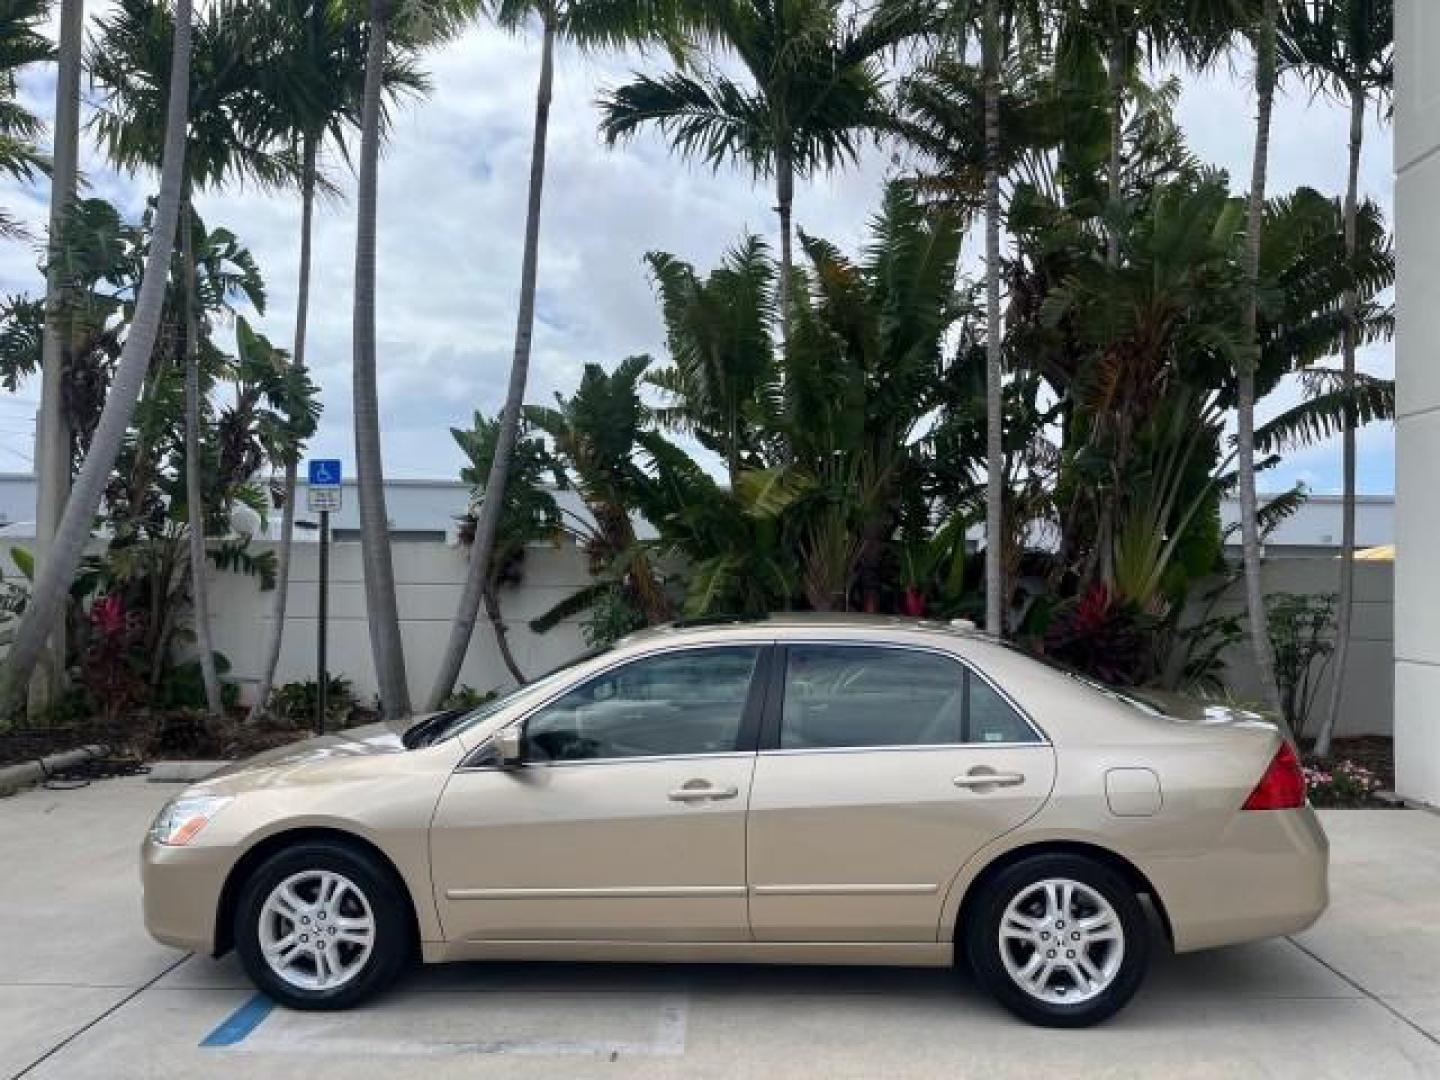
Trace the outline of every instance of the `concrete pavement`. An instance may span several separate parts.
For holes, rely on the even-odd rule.
[[[188,956],[150,942],[140,922],[136,850],[147,821],[176,788],[127,778],[68,792],[33,790],[0,802],[0,1076],[47,1078],[202,1076],[330,1077],[471,1076],[901,1077],[936,1076],[1034,1077],[1055,1069],[1080,1076],[1440,1077],[1440,816],[1414,811],[1341,811],[1324,815],[1333,846],[1333,908],[1314,929],[1296,938],[1179,957],[1161,954],[1135,1002],[1112,1023],[1084,1032],[1041,1031],[1021,1025],[952,972],[857,969],[490,964],[424,969],[374,1005],[347,1014],[298,1014],[260,1004],[234,961]]]

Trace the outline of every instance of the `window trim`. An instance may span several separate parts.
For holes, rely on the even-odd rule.
[[[877,751],[905,751],[968,748],[1002,749],[1053,745],[1047,734],[1026,710],[1006,691],[966,658],[938,647],[867,639],[827,640],[819,638],[797,638],[776,641],[758,752],[765,755],[826,754]],[[830,648],[877,648],[931,654],[954,664],[971,677],[980,679],[1009,706],[1036,737],[1033,742],[979,742],[975,741],[931,744],[904,743],[833,747],[783,747],[780,742],[783,713],[785,677],[788,666],[789,649],[795,646],[816,646]],[[969,727],[969,683],[967,679],[964,683],[964,726]],[[966,729],[961,735],[971,734]]]
[[[637,755],[549,761],[525,761],[523,768],[554,768],[626,762],[632,763],[751,756],[756,754],[772,681],[775,649],[773,640],[741,640],[720,642],[694,642],[675,644],[648,652],[617,657],[614,661],[563,687],[496,729],[462,759],[456,772],[507,771],[488,763],[490,744],[496,734],[517,725],[524,726],[534,716],[588,683],[631,665],[681,653],[707,650],[745,648],[755,649],[757,654],[748,685],[734,748],[710,752],[702,751],[669,755]]]

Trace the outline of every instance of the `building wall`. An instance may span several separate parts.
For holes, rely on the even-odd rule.
[[[1392,564],[1384,562],[1357,562],[1351,649],[1345,676],[1337,735],[1388,735],[1392,733],[1394,648],[1393,635],[1394,580]],[[1267,597],[1279,593],[1312,594],[1337,593],[1339,562],[1334,556],[1268,559],[1262,567],[1263,586]],[[1226,683],[1234,697],[1242,701],[1262,700],[1248,639],[1224,653]],[[1333,665],[1325,671],[1316,694],[1307,730],[1313,735],[1327,707],[1334,673]],[[1235,581],[1216,605],[1215,614],[1246,614],[1243,580]]]
[[[464,550],[434,542],[393,544],[393,559],[410,691],[414,707],[423,709],[445,645],[468,564]],[[534,547],[527,550],[522,583],[501,590],[500,602],[517,662],[528,677],[539,675],[579,654],[585,649],[578,620],[568,620],[542,636],[530,632],[527,622],[590,581],[585,557],[569,542],[560,547]],[[273,592],[261,592],[255,578],[211,569],[212,645],[232,662],[229,677],[240,684],[243,701],[251,701],[270,630]],[[364,699],[377,693],[367,624],[359,543],[332,544],[327,665],[331,673],[346,676]],[[318,611],[318,545],[308,544],[294,547],[284,642],[276,677],[277,683],[315,678]],[[498,654],[492,628],[482,608],[459,681],[482,691],[514,683]],[[9,543],[0,542],[0,564],[10,571]],[[262,552],[272,545],[255,542],[251,551]]]
[[[438,543],[395,543],[393,561],[410,693],[415,708],[423,708],[445,646],[468,565],[465,550]],[[584,648],[578,621],[569,621],[540,636],[532,633],[526,623],[590,581],[584,556],[570,543],[557,547],[535,547],[527,550],[522,584],[501,590],[500,601],[516,660],[528,677],[536,676],[579,654]],[[338,543],[331,546],[328,651],[328,669],[350,679],[359,693],[369,698],[377,692],[368,630],[359,543]],[[230,658],[233,674],[249,701],[270,629],[272,593],[260,593],[253,579],[224,572],[213,576],[214,592],[211,605],[215,648]],[[294,548],[285,640],[276,682],[315,677],[318,588],[318,544]],[[493,630],[482,608],[459,681],[483,691],[513,684],[495,645]]]
[[[1440,458],[1440,366],[1435,357],[1435,342],[1440,339],[1440,4],[1433,0],[1400,0],[1396,7],[1396,98],[1395,102],[1396,230],[1398,256],[1396,373],[1397,389],[1395,680],[1397,788],[1402,795],[1440,805],[1440,595],[1440,565],[1434,555],[1440,536],[1440,490],[1434,470]]]

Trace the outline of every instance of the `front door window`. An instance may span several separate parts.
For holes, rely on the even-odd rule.
[[[639,660],[598,675],[531,716],[525,726],[525,757],[537,763],[727,753],[741,749],[741,736],[747,696],[759,651],[754,645],[683,650]]]

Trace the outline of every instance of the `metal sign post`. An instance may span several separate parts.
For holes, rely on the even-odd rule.
[[[330,513],[342,507],[342,468],[339,459],[319,459],[308,462],[307,506],[311,513],[319,513],[319,545],[317,632],[317,711],[315,719],[316,735],[324,735],[327,724],[328,673],[327,662]]]
[[[320,512],[318,617],[317,630],[317,702],[316,735],[325,734],[327,715],[328,675],[327,664],[329,553],[329,511],[324,509]]]

